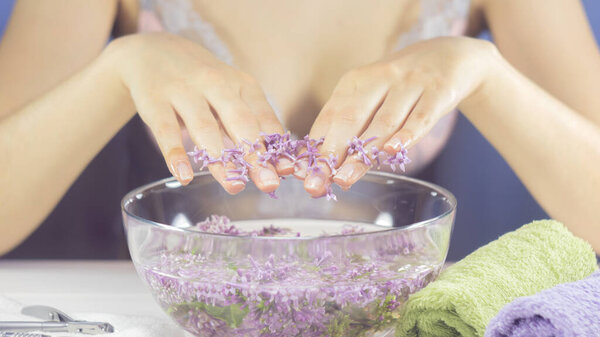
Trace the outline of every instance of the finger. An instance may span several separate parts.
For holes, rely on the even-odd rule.
[[[260,131],[266,134],[284,134],[284,129],[259,85],[255,81],[251,81],[248,85],[242,89],[242,100],[247,104],[259,123]],[[280,176],[292,174],[294,170],[294,162],[285,157],[283,158],[278,158],[275,167],[277,172]]]
[[[284,129],[268,101],[261,88],[254,82],[251,83],[243,87],[241,91],[241,98],[248,106],[258,121],[260,130],[267,133],[276,133],[283,134]]]
[[[172,103],[176,111],[184,122],[191,138],[198,148],[206,150],[208,154],[211,158],[219,158],[224,148],[223,139],[223,134],[218,123],[213,116],[205,99],[199,96],[175,94],[172,99]],[[229,194],[236,194],[242,191],[245,187],[245,182],[241,180],[227,180],[234,175],[228,173],[228,170],[232,170],[231,165],[227,167],[220,162],[215,162],[207,165],[208,170],[213,176],[223,187]]]
[[[330,107],[338,105],[338,102],[332,97],[324,106],[314,122],[309,135],[313,139],[319,140],[324,138],[331,125],[335,109]],[[308,159],[304,158],[296,161],[293,174],[295,178],[302,180],[306,179],[308,166],[309,166]],[[299,156],[303,155],[306,151],[304,148],[299,154]]]
[[[336,158],[340,162],[344,160],[348,146],[348,140],[355,136],[360,135],[366,127],[385,97],[387,89],[380,85],[349,100],[336,100],[336,104],[329,107],[334,111],[326,114],[331,114],[331,124],[325,136],[324,144],[320,147],[320,152],[323,156]],[[326,163],[320,162],[318,165],[319,170],[308,171],[304,184],[305,189],[312,195],[316,197],[325,195],[328,187],[327,183],[330,182],[331,169]]]
[[[350,100],[354,97],[359,97],[361,94],[356,92],[355,78],[359,76],[351,76],[345,75],[336,86],[333,91],[332,96],[325,104],[321,110],[311,128],[309,136],[313,139],[324,139],[331,127],[333,122],[339,114],[340,107],[345,105]],[[298,160],[296,164],[294,175],[297,179],[304,180],[308,172],[308,159]],[[301,154],[305,152],[304,149]]]
[[[149,126],[158,144],[162,154],[165,159],[168,168],[172,175],[183,185],[187,185],[193,178],[193,170],[183,146],[181,136],[181,130],[175,114],[171,105],[165,101],[154,101],[138,99],[135,103],[136,107],[145,123]]]
[[[275,169],[272,164],[268,163],[259,162],[260,154],[264,154],[266,150],[263,142],[258,141],[258,147],[255,151],[250,149],[248,145],[244,140],[253,143],[260,138],[260,126],[256,117],[248,106],[241,98],[239,94],[234,94],[234,90],[222,90],[216,91],[212,90],[207,93],[207,99],[218,115],[227,133],[237,145],[239,144],[249,150],[245,160],[250,164],[249,175],[256,185],[261,191],[269,193],[274,191],[278,188],[280,181]]]
[[[390,154],[395,153],[405,148],[409,148],[413,145],[431,130],[438,120],[457,106],[458,102],[457,94],[452,89],[439,89],[434,91],[430,90],[424,92],[421,98],[408,117],[398,132],[397,132],[384,144],[384,150]]]
[[[391,89],[382,105],[365,131],[360,138],[361,142],[369,141],[363,148],[367,153],[367,161],[363,156],[356,153],[347,157],[341,165],[333,179],[335,183],[345,189],[349,188],[365,174],[374,165],[380,166],[378,151],[382,149],[385,143],[394,133],[398,131],[408,116],[419,100],[423,90],[417,86],[409,87],[395,87]]]

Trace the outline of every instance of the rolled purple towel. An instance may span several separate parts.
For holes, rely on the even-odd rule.
[[[485,337],[523,337],[527,336],[546,337],[600,337],[600,272],[596,272],[590,276],[579,281],[559,285],[542,291],[535,295],[518,298],[507,305],[491,320],[486,329]]]

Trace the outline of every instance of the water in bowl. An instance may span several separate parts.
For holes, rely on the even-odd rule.
[[[390,332],[408,295],[420,289],[435,278],[440,268],[440,251],[429,237],[427,229],[423,228],[383,235],[358,235],[340,245],[327,236],[383,231],[388,228],[370,224],[295,218],[237,221],[229,223],[245,233],[268,233],[280,240],[290,240],[284,249],[275,251],[272,238],[246,238],[248,247],[225,247],[221,236],[196,241],[203,242],[202,246],[183,245],[178,249],[165,249],[153,263],[142,265],[140,271],[162,307],[189,332],[200,336],[384,336]],[[263,228],[287,229],[267,232]],[[252,252],[240,257],[239,251]]]

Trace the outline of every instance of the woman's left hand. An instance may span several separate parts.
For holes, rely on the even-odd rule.
[[[460,102],[474,93],[490,73],[490,68],[499,57],[499,53],[493,44],[487,41],[463,37],[447,37],[429,40],[412,45],[379,62],[353,70],[344,75],[336,87],[331,97],[324,106],[311,129],[310,137],[314,139],[325,137],[319,152],[326,157],[337,156],[338,168],[334,176],[326,164],[320,163],[320,170],[312,170],[306,177],[306,170],[301,169],[295,174],[297,178],[304,179],[304,187],[313,197],[323,196],[333,181],[347,190],[368,171],[369,167],[356,155],[347,156],[348,141],[356,136],[362,140],[377,137],[369,143],[369,150],[374,146],[392,155],[406,147],[410,147],[427,133],[441,117],[454,109]]]

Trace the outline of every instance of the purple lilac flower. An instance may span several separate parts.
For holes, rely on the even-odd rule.
[[[239,236],[243,233],[240,230],[230,223],[230,219],[225,216],[212,215],[203,221],[198,223],[196,226],[197,229],[203,232],[212,233],[227,234]]]
[[[303,141],[300,141],[297,145],[306,150],[304,152],[297,156],[297,160],[303,159],[307,161],[307,174],[311,173],[315,174],[320,172],[317,162],[321,155],[319,152],[318,147],[324,142],[324,138],[316,139],[311,139],[308,135],[304,137]]]
[[[401,150],[397,152],[394,156],[390,156],[386,159],[385,163],[389,165],[392,169],[394,172],[396,169],[396,167],[400,168],[404,173],[405,169],[405,165],[410,163],[412,161],[408,158],[407,154],[407,150],[403,147],[405,146],[401,146]]]
[[[401,232],[385,242],[386,248],[373,256],[356,255],[357,250],[349,249],[348,253],[330,250],[328,243],[282,255],[250,256],[232,259],[222,255],[209,252],[189,252],[178,249],[161,251],[157,261],[143,267],[142,273],[162,307],[187,330],[199,336],[367,336],[376,331],[388,331],[400,316],[400,311],[408,296],[428,284],[439,272],[440,264],[411,264],[408,256],[396,252],[409,252],[416,261],[422,261],[421,255],[426,253],[426,238],[420,235],[408,236]],[[290,231],[271,225],[257,231],[245,232],[233,226],[227,217],[214,215],[197,225],[198,229],[230,235],[275,236]],[[354,224],[342,228],[342,233],[357,233],[362,229]],[[409,241],[421,239],[422,243]]]
[[[244,139],[242,146],[223,150],[221,156],[217,158],[211,157],[206,150],[195,147],[193,151],[188,153],[196,163],[200,163],[202,169],[211,164],[220,162],[226,165],[235,167],[227,170],[229,176],[226,180],[236,180],[249,182],[249,170],[253,166],[244,159],[249,154],[258,153],[258,164],[265,167],[269,164],[276,165],[281,158],[286,158],[296,165],[299,160],[307,161],[307,173],[313,174],[322,172],[317,163],[323,163],[327,165],[334,176],[337,172],[338,158],[331,154],[324,156],[319,152],[319,146],[324,142],[324,138],[312,139],[308,135],[300,140],[292,140],[289,132],[284,134],[275,133],[271,134],[261,133],[262,140],[257,140],[253,142]],[[365,147],[377,137],[373,137],[363,140],[355,136],[348,142],[349,146],[347,151],[348,155],[357,155],[366,165],[380,168],[382,164],[389,165],[394,171],[398,168],[404,171],[406,164],[411,163],[407,155],[407,150],[403,147],[395,155],[390,155],[374,146],[369,150]],[[338,200],[329,186],[325,197],[329,200]],[[264,142],[265,150],[261,152],[261,142]],[[269,196],[276,198],[274,192],[270,192]]]
[[[338,162],[338,157],[330,153],[328,157],[322,157],[317,159],[318,162],[324,162],[329,168],[331,172],[331,175],[335,175],[337,173],[337,169],[336,169]]]
[[[354,136],[352,140],[348,142],[349,146],[347,153],[350,155],[356,154],[367,166],[372,166],[372,162],[369,156],[368,151],[363,147],[370,142],[377,138],[376,137],[372,137],[362,141],[359,137]]]
[[[333,192],[331,185],[328,185],[326,189],[326,195],[325,195],[327,200],[332,200],[337,201],[337,197]]]
[[[178,253],[166,253],[163,260],[168,262],[145,269],[145,277],[160,303],[182,326],[200,336],[326,336],[330,330],[338,330],[339,336],[354,335],[364,335],[368,332],[391,326],[399,316],[398,310],[410,294],[421,288],[433,279],[437,271],[435,266],[420,268],[416,267],[401,273],[394,271],[391,264],[374,261],[366,262],[349,258],[342,260],[331,257],[308,261],[297,256],[269,256],[265,261],[257,261],[250,256],[234,263],[216,258],[181,257]],[[354,324],[339,325],[339,318]],[[180,273],[182,269],[192,269],[187,273]]]
[[[364,232],[364,228],[356,225],[352,225],[348,224],[343,226],[340,234],[345,235],[357,233],[362,233]]]

